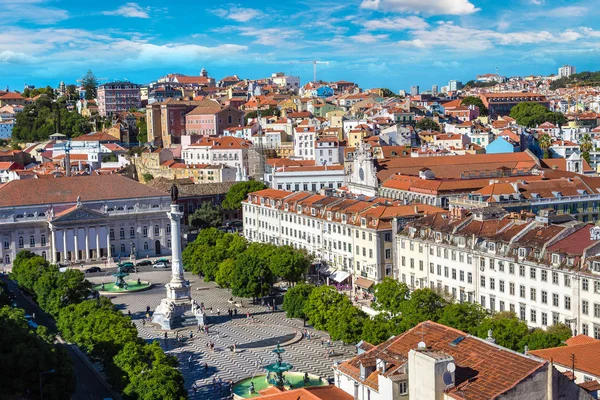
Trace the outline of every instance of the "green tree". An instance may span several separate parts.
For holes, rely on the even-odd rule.
[[[373,304],[374,309],[382,311],[386,311],[392,314],[397,314],[400,312],[402,304],[409,298],[410,291],[407,285],[395,279],[389,277],[385,277],[382,282],[373,286],[375,300]]]
[[[472,105],[476,105],[479,109],[480,115],[485,116],[489,115],[488,114],[488,110],[486,106],[484,104],[480,97],[472,96],[468,96],[464,98],[463,98],[461,102],[461,105],[467,106]]]
[[[343,294],[338,293],[334,287],[330,286],[321,286],[314,289],[310,294],[304,306],[304,313],[314,328],[319,330],[326,329],[328,323],[346,298]]]
[[[551,147],[552,143],[552,138],[547,134],[542,134],[538,139],[539,145],[543,152],[543,158],[550,158],[549,148]]]
[[[91,288],[91,283],[85,279],[84,274],[79,270],[69,269],[64,272],[60,272],[57,266],[49,266],[37,280],[34,285],[37,302],[43,310],[56,317],[61,308],[69,304],[79,303],[87,297]]]
[[[387,88],[383,88],[381,89],[382,97],[400,97],[396,94],[391,90]]]
[[[146,183],[151,181],[155,178],[154,177],[152,174],[148,173],[143,173],[142,176],[144,183]]]
[[[283,306],[282,307],[288,318],[305,318],[304,309],[305,303],[314,289],[314,285],[308,284],[300,284],[288,289],[284,296]]]
[[[184,380],[181,372],[174,368],[164,364],[157,364],[146,370],[138,375],[132,376],[130,385],[125,389],[125,394],[140,400],[183,400],[187,399],[187,393],[184,387]]]
[[[221,287],[227,288],[231,287],[231,282],[232,282],[235,270],[235,259],[231,258],[228,258],[223,261],[219,263],[215,278],[215,282]]]
[[[471,334],[476,334],[479,326],[488,315],[487,311],[480,304],[465,302],[463,303],[452,303],[443,308],[442,314],[438,322],[445,325],[452,327]]]
[[[491,330],[496,343],[504,347],[517,351],[521,350],[519,345],[523,338],[527,336],[529,331],[526,323],[518,319],[515,313],[511,312],[501,312],[495,314],[492,316],[485,319],[479,326],[477,330],[477,336],[481,338],[488,338],[488,331]]]
[[[412,292],[409,300],[402,303],[400,309],[402,316],[402,323],[405,324],[403,331],[414,326],[421,322],[429,320],[436,322],[441,318],[444,307],[448,306],[448,301],[442,297],[439,293],[428,288],[418,289]]]
[[[586,160],[589,164],[590,160],[590,153],[594,148],[594,146],[591,138],[589,134],[585,134],[581,139],[579,144],[582,158]]]
[[[228,210],[236,210],[241,208],[241,202],[245,200],[248,194],[253,192],[265,189],[266,187],[262,182],[256,181],[247,181],[243,182],[239,182],[233,185],[229,190],[225,198],[222,203],[223,209]]]
[[[27,250],[23,250],[18,253],[13,262],[13,267],[11,273],[11,279],[17,281],[19,286],[31,294],[35,294],[34,286],[37,281],[48,268],[50,268],[50,264],[43,258]]]
[[[510,112],[510,117],[516,120],[517,124],[531,128],[535,127],[545,122],[550,122],[558,126],[563,124],[567,121],[563,114],[549,111],[546,107],[538,103],[532,102],[521,102],[512,108]]]
[[[535,350],[555,347],[564,346],[564,344],[557,335],[550,334],[542,329],[535,329],[529,333],[520,340],[517,346],[519,351],[523,351],[526,345],[529,350]]]
[[[118,160],[118,158],[116,154],[112,153],[108,154],[106,154],[102,156],[102,161],[103,163],[112,162],[117,162]]]
[[[290,246],[280,246],[274,248],[271,256],[269,265],[272,271],[276,276],[280,277],[286,281],[291,283],[295,283],[301,280],[306,273],[311,264],[311,260],[303,251],[295,249]]]
[[[261,117],[272,116],[280,116],[281,113],[279,109],[275,108],[270,108],[265,110],[261,110]],[[246,124],[252,119],[258,118],[257,117],[257,111],[250,111],[245,114],[245,118]]]
[[[221,207],[213,205],[211,202],[206,201],[202,203],[200,207],[191,215],[189,217],[189,224],[197,229],[214,228],[218,227],[222,225],[223,217],[222,211]]]
[[[423,118],[417,122],[415,126],[416,129],[422,131],[440,131],[440,127],[433,119],[429,118]]]
[[[367,315],[361,310],[354,306],[348,298],[344,296],[336,308],[336,312],[334,312],[327,322],[327,330],[333,341],[334,340],[341,340],[346,343],[355,343],[359,341],[363,332],[363,327],[364,321],[368,319]]]
[[[39,373],[54,370],[55,372],[49,375],[45,375],[43,384],[44,398],[60,400],[70,398],[75,388],[75,376],[69,357],[64,350],[49,343],[29,328],[24,317],[24,311],[6,306],[0,309],[0,329],[3,336],[0,342],[0,390],[4,399],[39,398]]]
[[[148,143],[149,141],[147,130],[147,124],[144,118],[143,118],[136,122],[136,124],[138,132],[137,136],[137,140],[139,144]]]
[[[267,245],[252,242],[244,252],[237,257],[235,267],[233,279],[231,283],[233,295],[243,297],[256,297],[268,294],[275,280],[275,276],[268,266],[271,249]]]
[[[365,319],[363,323],[363,329],[361,338],[370,344],[377,345],[387,340],[395,334],[394,325],[391,320],[388,319],[384,313],[380,313],[371,318]]]
[[[5,282],[4,281],[0,281],[0,308],[1,308],[6,305],[10,305],[10,300],[8,288]]]
[[[550,334],[556,335],[561,341],[565,341],[573,336],[573,334],[571,328],[567,325],[563,323],[559,323],[551,326],[546,329],[546,332]]]
[[[85,91],[85,100],[91,100],[96,98],[97,94],[98,80],[90,69],[86,74],[81,80],[82,87]]]

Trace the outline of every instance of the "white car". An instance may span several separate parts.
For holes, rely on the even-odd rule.
[[[158,268],[165,269],[169,267],[165,264],[166,263],[161,262],[155,264],[154,263],[153,268]]]

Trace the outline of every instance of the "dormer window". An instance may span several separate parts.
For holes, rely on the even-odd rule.
[[[302,206],[298,205],[297,208],[297,212],[300,213],[302,212]]]
[[[521,258],[525,258],[527,254],[527,249],[525,248],[519,248],[518,251],[518,256]]]
[[[496,244],[492,242],[488,242],[487,245],[488,250],[491,252],[495,252],[496,248]]]
[[[361,218],[361,226],[364,226],[362,227],[366,226],[366,218]]]
[[[437,242],[441,242],[442,240],[442,234],[440,232],[436,232],[435,235],[435,241]]]
[[[592,270],[595,272],[600,272],[600,261],[593,261],[592,264]]]
[[[261,198],[260,200],[260,204],[263,205],[265,204],[265,202],[264,198]]]
[[[275,201],[274,200],[270,200],[272,201],[270,202],[272,207],[276,206],[275,205]]]
[[[284,206],[284,210],[287,211],[289,211],[289,205],[287,202]]]
[[[574,257],[567,257],[567,266],[573,266],[574,264]]]
[[[314,216],[316,215],[316,211],[314,207],[312,208],[311,209],[311,215]]]
[[[342,214],[342,215],[341,219],[343,223],[347,223],[346,222],[347,217],[346,214]]]
[[[559,265],[560,263],[560,255],[558,254],[552,254],[552,264],[555,265]]]
[[[332,219],[332,213],[333,212],[329,211],[327,213],[327,219],[330,220]]]

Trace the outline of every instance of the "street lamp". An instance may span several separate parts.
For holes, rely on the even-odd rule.
[[[43,400],[43,383],[42,376],[47,374],[51,374],[57,372],[53,369],[43,372],[40,372],[39,375],[40,393],[40,400]]]

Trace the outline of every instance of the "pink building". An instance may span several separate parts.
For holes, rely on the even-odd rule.
[[[135,84],[128,82],[111,82],[99,86],[97,94],[98,109],[100,116],[108,116],[118,112],[122,112],[127,111],[133,108],[138,109],[141,107],[140,91],[140,85]]]
[[[227,106],[223,107],[215,101],[209,100],[204,100],[194,109],[186,114],[186,134],[190,135],[213,136],[222,135],[225,129],[244,125],[244,112],[237,109],[231,106]]]

